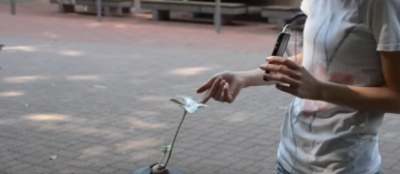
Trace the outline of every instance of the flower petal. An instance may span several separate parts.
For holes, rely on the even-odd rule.
[[[182,108],[186,109],[184,110],[190,114],[192,114],[196,112],[197,111],[197,107],[187,107],[185,106]]]
[[[177,103],[181,107],[187,112],[191,114],[195,113],[199,107],[200,108],[206,107],[206,105],[199,103],[194,100],[190,97],[186,96],[178,96],[170,100],[173,101],[175,103]]]
[[[198,106],[198,108],[206,108],[207,106],[207,105],[199,103],[197,104]]]

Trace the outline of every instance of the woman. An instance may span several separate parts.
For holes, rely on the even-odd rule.
[[[223,72],[216,75],[204,85],[198,89],[199,93],[206,92],[204,102],[211,98],[223,102],[233,102],[242,88],[255,86],[276,84],[277,89],[295,96],[286,113],[282,127],[280,143],[277,156],[277,173],[282,174],[381,174],[381,159],[378,147],[378,130],[381,125],[384,113],[400,113],[400,0],[303,0],[301,8],[308,17],[305,27],[303,53],[288,59],[280,57],[267,57],[267,64],[261,65],[259,69],[243,72]],[[265,71],[276,72],[265,75]],[[263,76],[270,81],[263,82]]]

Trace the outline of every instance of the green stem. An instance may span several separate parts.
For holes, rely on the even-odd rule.
[[[180,129],[183,123],[186,116],[187,112],[185,111],[180,123],[178,127],[172,142],[171,149],[170,151],[166,162],[164,168],[166,168],[170,159],[174,146],[176,139],[178,135]]]
[[[160,159],[158,163],[159,166],[162,166],[162,164],[161,164],[166,154],[164,153],[162,157]]]

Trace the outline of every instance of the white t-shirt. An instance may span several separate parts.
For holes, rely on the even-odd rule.
[[[377,87],[384,87],[385,83],[382,71],[379,51],[400,51],[400,0],[303,0],[302,9],[308,16],[304,33],[303,66],[319,79],[346,85]],[[375,174],[381,166],[381,159],[378,146],[378,130],[381,125],[384,113],[360,111],[320,101],[315,101],[295,98],[289,107],[285,117],[281,132],[281,140],[278,152],[278,160],[287,171],[292,171],[297,174]]]

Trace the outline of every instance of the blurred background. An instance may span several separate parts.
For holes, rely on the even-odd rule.
[[[202,96],[195,91],[214,74],[226,70],[239,71],[257,68],[271,52],[281,28],[300,11],[300,0],[225,0],[219,1],[201,0],[9,0],[0,0],[0,44],[6,45],[0,53],[0,142],[0,174],[128,174],[137,167],[155,163],[161,156],[161,146],[169,144],[181,117],[182,110],[168,100],[177,95],[187,95],[199,100]],[[280,126],[284,112],[292,97],[277,91],[274,87],[256,87],[244,90],[233,104],[223,104],[212,101],[208,102],[209,107],[187,117],[181,129],[170,164],[190,174],[239,174],[274,173]],[[380,137],[380,144],[385,174],[400,174],[400,151],[399,147],[400,123],[398,116],[389,114],[385,118]],[[298,38],[297,42],[291,41],[288,50],[301,50],[301,30],[293,30],[292,38]]]

